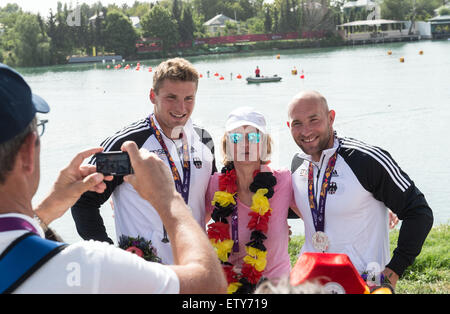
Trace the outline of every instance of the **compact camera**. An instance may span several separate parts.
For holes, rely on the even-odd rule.
[[[116,151],[118,152],[104,152],[95,154],[96,162],[96,166],[97,172],[101,173],[105,175],[122,176],[128,175],[133,173],[133,171],[129,157],[127,152]]]

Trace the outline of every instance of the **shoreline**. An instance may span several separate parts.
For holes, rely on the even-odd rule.
[[[228,54],[235,55],[242,53],[263,52],[272,52],[305,49],[351,47],[374,46],[396,43],[409,43],[425,41],[425,42],[436,41],[446,41],[442,39],[436,40],[426,38],[412,41],[395,41],[373,42],[361,42],[355,43],[350,41],[346,42],[339,36],[332,36],[334,37],[309,39],[291,39],[253,42],[247,42],[236,44],[212,45],[201,45],[191,48],[168,52],[164,54],[160,51],[137,54],[127,57],[125,62],[119,61],[114,63],[110,60],[112,55],[96,56],[99,61],[93,62],[91,61],[70,63],[68,62],[50,65],[35,66],[17,67],[20,69],[25,69],[72,65],[102,65],[104,56],[106,65],[119,64],[129,62],[148,61],[163,60],[176,57],[188,58],[189,57],[203,57]],[[81,57],[89,60],[94,57],[87,55]],[[80,58],[79,54],[76,58]],[[71,55],[66,58],[71,58]]]

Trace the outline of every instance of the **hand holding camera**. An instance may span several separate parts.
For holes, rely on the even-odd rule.
[[[91,165],[81,165],[85,159],[96,153],[100,153],[104,148],[94,148],[78,153],[73,159],[67,167],[60,171],[58,178],[54,184],[50,193],[36,208],[36,212],[43,222],[47,224],[63,215],[66,210],[75,203],[80,196],[86,191],[90,191],[98,193],[103,193],[106,188],[104,181],[110,181],[114,178],[108,175],[104,175],[96,171],[96,167]],[[44,211],[40,209],[47,209]]]
[[[119,176],[123,176],[134,173],[132,168],[129,156],[127,152],[117,151],[111,152],[103,152],[95,154],[96,162],[96,171],[105,175]]]

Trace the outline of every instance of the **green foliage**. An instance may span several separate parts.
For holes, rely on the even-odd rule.
[[[123,57],[127,57],[135,53],[135,45],[137,38],[136,33],[132,25],[130,20],[122,13],[118,11],[110,11],[107,15],[105,21],[105,28],[103,34],[105,42],[105,49],[107,50],[123,56]]]
[[[162,0],[156,1],[143,0],[134,2],[133,6],[112,4],[105,6],[99,1],[92,4],[83,3],[75,7],[58,2],[56,13],[51,10],[46,17],[23,12],[18,4],[8,4],[0,9],[0,60],[12,65],[33,66],[65,63],[71,55],[91,55],[94,46],[98,53],[115,53],[131,59],[135,54],[135,39],[140,36],[160,38],[164,52],[152,53],[163,56],[176,49],[178,41],[187,42],[197,38],[210,36],[203,23],[220,13],[237,20],[240,24],[228,24],[222,35],[297,32],[322,30],[330,35],[326,41],[295,41],[293,46],[298,47],[328,44],[336,40],[333,36],[337,24],[366,17],[367,11],[363,9],[352,10],[344,14],[341,9],[345,0],[275,0],[271,1],[257,0]],[[381,7],[382,18],[398,20],[426,20],[434,15],[434,10],[443,4],[442,0],[383,0]],[[283,41],[278,43],[261,43],[245,45],[238,49],[264,49],[268,47],[288,48],[288,42]],[[129,16],[138,16],[141,20],[141,29],[134,29],[129,20]],[[67,18],[73,15],[75,9],[79,25],[69,25]],[[441,14],[449,14],[443,8]]]
[[[402,278],[398,281],[396,292],[401,293],[443,293],[448,294],[450,291],[450,228],[447,224],[434,227],[430,232],[424,244],[421,252],[414,262],[405,272]],[[391,251],[391,255],[393,250],[397,246],[398,236],[398,231],[394,231],[390,233]]]
[[[191,6],[187,5],[185,5],[183,9],[181,20],[179,27],[180,33],[180,40],[183,41],[189,41],[193,39],[194,38],[195,26],[192,10]]]
[[[47,36],[43,36],[40,30],[39,24],[36,16],[29,14],[22,14],[17,20],[13,28],[9,32],[10,39],[9,43],[12,48],[5,58],[5,62],[14,66],[28,66],[48,64],[50,57],[49,40]]]
[[[141,24],[144,32],[144,36],[147,36],[161,39],[162,43],[162,47],[164,51],[167,51],[177,43],[179,39],[177,23],[173,18],[169,10],[165,8],[160,5],[155,5],[150,11],[150,12],[143,17],[141,21]]]
[[[251,18],[246,21],[248,32],[250,34],[262,34],[266,33],[265,28],[264,22],[263,20],[256,17],[252,17],[254,18]]]
[[[441,0],[384,0],[381,5],[381,17],[385,19],[400,20],[426,20],[434,16],[434,10],[438,8],[442,4]]]
[[[438,14],[442,16],[445,15],[450,15],[450,8],[445,7],[441,7],[438,11]]]

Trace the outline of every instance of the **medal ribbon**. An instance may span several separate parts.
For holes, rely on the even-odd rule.
[[[312,215],[313,221],[316,231],[320,231],[324,232],[325,212],[325,207],[327,195],[331,178],[335,165],[339,148],[338,148],[334,154],[330,158],[328,162],[327,167],[323,179],[320,194],[319,203],[318,205],[314,193],[314,185],[313,166],[312,162],[310,162],[308,174],[308,190],[309,202]]]
[[[236,205],[233,210],[231,218],[232,234],[232,239],[234,242],[233,248],[233,252],[239,252],[239,242],[238,223],[238,218],[237,205],[237,201],[236,204]],[[234,197],[236,202],[236,196],[235,197]]]
[[[14,217],[6,217],[4,218],[0,218],[0,232],[12,231],[19,230],[24,230],[35,233],[35,234],[39,235],[38,231],[36,229],[32,224],[25,220],[20,218]]]
[[[176,189],[182,196],[186,204],[188,204],[190,183],[190,165],[188,144],[187,139],[184,133],[181,134],[182,143],[183,143],[182,149],[183,157],[183,181],[181,181],[181,178],[177,168],[172,157],[169,152],[167,147],[163,139],[160,131],[157,127],[154,121],[153,114],[149,116],[150,121],[150,125],[154,133],[168,160],[169,165],[174,179]],[[167,235],[164,227],[164,237],[163,242],[168,242]]]

